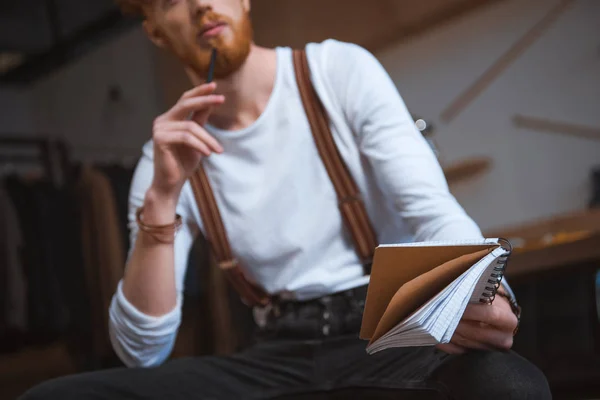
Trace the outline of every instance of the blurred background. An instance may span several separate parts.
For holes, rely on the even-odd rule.
[[[557,398],[600,398],[600,343],[596,277],[600,261],[600,21],[599,0],[253,0],[252,11],[256,41],[259,45],[300,47],[306,43],[331,38],[357,43],[374,53],[392,77],[419,127],[437,152],[453,193],[489,237],[506,236],[518,247],[506,272],[524,310],[521,330],[514,348],[545,371]],[[172,105],[189,84],[180,66],[148,41],[137,19],[123,17],[110,0],[3,0],[0,4],[0,368],[0,399],[12,399],[35,383],[57,376],[119,365],[108,343],[106,325],[108,303],[122,272],[128,244],[126,221],[128,185],[142,146],[151,136],[152,120]],[[232,352],[249,326],[236,317],[235,330],[223,316],[223,302],[214,300],[227,292],[200,239],[192,251],[186,284],[184,320],[173,357]]]

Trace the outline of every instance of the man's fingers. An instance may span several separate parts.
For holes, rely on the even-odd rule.
[[[180,120],[185,118],[195,112],[197,112],[212,106],[216,106],[222,104],[225,100],[224,96],[220,95],[207,95],[203,96],[183,99],[170,109],[165,115],[171,119]]]
[[[213,93],[216,89],[216,82],[212,82],[207,84],[203,84],[193,88],[183,93],[179,100],[200,96],[204,96]]]
[[[486,342],[472,339],[464,336],[459,333],[455,332],[451,340],[451,343],[458,345],[465,348],[477,350],[492,351],[497,349],[496,347],[491,345]]]
[[[209,117],[212,112],[214,107],[211,106],[194,114],[190,119],[202,126],[207,123]]]
[[[462,319],[463,321],[482,322],[486,324],[491,325],[501,330],[512,333],[516,327],[518,322],[507,301],[501,297],[497,297],[492,305],[480,304],[469,304],[464,313]]]
[[[171,122],[167,125],[165,125],[165,130],[177,130],[175,131],[187,130],[194,135],[203,142],[216,153],[222,153],[223,149],[219,142],[204,129],[195,122],[193,121],[174,121],[176,122]]]
[[[208,157],[212,152],[206,144],[193,134],[186,130],[174,130],[172,131],[163,132],[167,137],[162,141],[166,144],[177,144],[186,146],[191,148]]]
[[[436,346],[438,349],[443,351],[449,354],[464,354],[467,350],[464,348],[455,344],[451,343],[443,343],[445,344],[440,344]]]
[[[456,328],[452,341],[453,343],[455,341],[455,337],[457,337],[456,343],[463,345],[470,348],[476,348],[484,350],[507,350],[511,348],[513,343],[513,337],[511,332],[502,331],[492,326],[483,326],[479,323],[463,320]],[[471,345],[474,343],[478,343],[475,345]]]

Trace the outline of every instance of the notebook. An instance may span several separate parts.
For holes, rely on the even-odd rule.
[[[478,241],[427,242],[377,246],[375,251],[360,335],[361,339],[370,340],[366,350],[370,354],[392,347],[425,346],[449,342],[469,302],[492,304],[503,276],[507,261],[513,248],[506,239],[482,239]]]

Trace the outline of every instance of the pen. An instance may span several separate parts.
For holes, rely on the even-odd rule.
[[[213,81],[214,77],[214,72],[216,61],[217,51],[214,47],[211,54],[211,57],[206,83],[210,83]],[[188,115],[187,120],[192,120],[194,116],[195,112],[192,112]]]

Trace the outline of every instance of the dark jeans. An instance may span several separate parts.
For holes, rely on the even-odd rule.
[[[205,357],[174,360],[158,368],[142,369],[116,369],[62,378],[41,385],[26,393],[23,399],[207,399],[385,399],[550,399],[551,395],[545,377],[535,366],[513,352],[473,352],[458,356],[448,355],[432,347],[402,348],[390,349],[370,356],[365,353],[366,342],[357,338],[363,302],[359,293],[351,292],[343,295],[304,303],[284,303],[270,314],[260,340],[246,351],[230,357]]]

